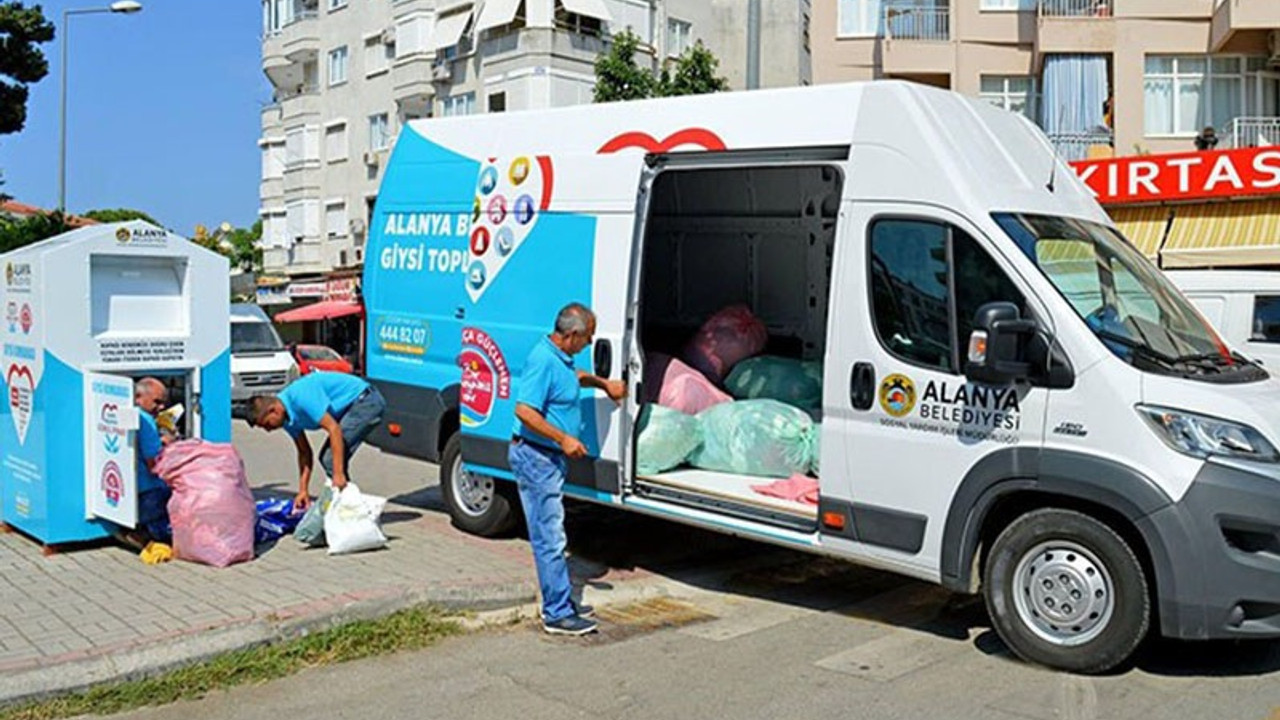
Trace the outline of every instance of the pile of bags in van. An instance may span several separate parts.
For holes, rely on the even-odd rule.
[[[783,478],[817,472],[819,427],[812,417],[822,406],[822,364],[762,354],[769,338],[765,326],[747,307],[738,305],[725,308],[707,320],[685,347],[681,359],[655,353],[646,357],[646,405],[640,419],[636,467],[641,476],[660,473],[686,463],[702,469],[728,473]]]

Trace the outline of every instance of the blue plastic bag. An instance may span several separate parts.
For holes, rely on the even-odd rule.
[[[294,513],[293,498],[275,498],[256,501],[255,544],[259,544],[272,541],[291,533],[302,519],[302,513]]]

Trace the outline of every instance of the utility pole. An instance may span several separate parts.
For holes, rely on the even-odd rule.
[[[760,47],[761,25],[761,0],[748,0],[747,56],[746,83],[746,90],[758,89],[760,85]]]

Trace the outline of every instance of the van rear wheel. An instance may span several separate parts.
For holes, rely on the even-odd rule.
[[[511,531],[519,520],[519,500],[513,483],[497,480],[489,476],[469,472],[463,466],[461,452],[461,436],[456,432],[446,443],[441,459],[440,470],[440,483],[443,499],[454,526],[467,532],[485,537],[501,536]]]
[[[1042,509],[1025,514],[1008,526],[994,542],[986,567],[984,592],[987,608],[999,637],[1019,656],[1029,662],[1079,673],[1103,673],[1127,661],[1148,633],[1150,622],[1150,597],[1143,567],[1126,541],[1109,526],[1082,513],[1061,509]]]

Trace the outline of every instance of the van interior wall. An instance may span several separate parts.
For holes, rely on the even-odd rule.
[[[770,334],[769,354],[819,361],[825,352],[827,311],[833,249],[842,180],[840,171],[828,166],[768,166],[667,171],[654,180],[643,257],[641,344],[645,350],[678,355],[684,343],[707,318],[728,305],[745,304],[766,324]]]

